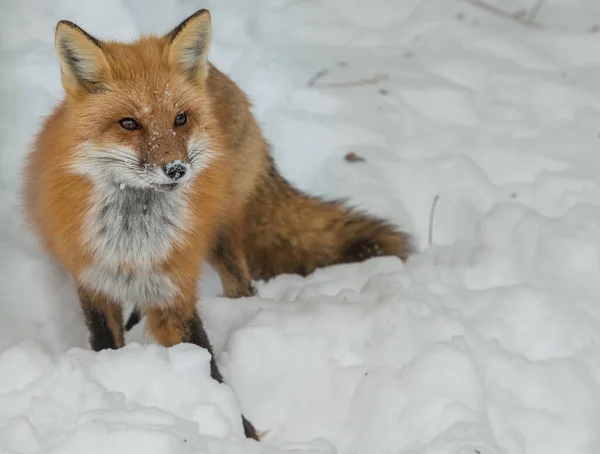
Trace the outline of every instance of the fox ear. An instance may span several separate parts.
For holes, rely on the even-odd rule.
[[[64,20],[57,23],[55,38],[55,47],[59,57],[62,75],[62,83],[67,92],[77,92],[83,89],[89,93],[96,93],[107,90],[106,84],[109,71],[109,65],[100,42],[73,23]]]
[[[204,81],[208,73],[208,61],[207,57],[211,40],[211,18],[208,10],[202,9],[190,16],[165,36],[169,43],[169,59],[172,64],[176,65],[183,74],[193,80],[200,81]]]

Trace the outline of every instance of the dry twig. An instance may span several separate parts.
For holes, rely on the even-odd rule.
[[[433,226],[435,211],[439,198],[439,194],[436,194],[436,195],[433,200],[430,213],[429,226],[429,245],[432,245],[433,241]]]
[[[542,26],[534,21],[528,17],[523,17],[511,14],[495,6],[485,2],[481,0],[465,0],[470,4],[483,10],[500,17],[506,19],[514,21],[522,25],[534,28],[542,28]],[[538,9],[538,13],[545,0],[540,1],[542,2],[538,1],[540,5]],[[534,9],[539,5],[535,4]]]
[[[326,75],[330,72],[328,69],[322,69],[313,75],[309,80],[307,84],[309,87],[314,85],[317,81]]]
[[[387,74],[376,74],[374,76],[357,80],[351,81],[339,82],[335,82],[323,84],[318,85],[324,87],[337,88],[345,88],[376,84],[377,83],[388,78],[390,76]]]

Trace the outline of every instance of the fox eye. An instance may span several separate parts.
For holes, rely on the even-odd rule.
[[[181,126],[185,125],[187,121],[187,117],[185,113],[186,112],[180,112],[176,117],[174,123],[175,126]]]
[[[141,129],[141,125],[135,120],[131,118],[124,118],[119,121],[120,124],[124,129],[129,130],[136,130]]]

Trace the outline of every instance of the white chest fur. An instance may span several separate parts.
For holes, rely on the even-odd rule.
[[[94,253],[94,263],[84,270],[80,278],[84,283],[118,302],[129,302],[141,305],[156,304],[167,304],[178,291],[170,278],[155,266],[165,260],[171,251],[178,235],[185,229],[187,209],[185,196],[181,191],[159,192],[152,189],[142,189],[109,185],[98,186],[90,211],[87,216],[85,232],[85,241]]]

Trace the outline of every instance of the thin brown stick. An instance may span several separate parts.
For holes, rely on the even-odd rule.
[[[529,12],[527,19],[532,22],[533,22],[546,2],[546,0],[536,0],[535,4],[533,6]]]
[[[481,0],[465,0],[470,4],[481,9],[504,19],[507,19],[518,23],[522,25],[538,29],[543,27],[540,24],[536,23],[529,19],[518,16],[513,15],[505,11],[487,3]]]
[[[439,194],[436,194],[436,195],[433,200],[430,213],[429,226],[429,245],[432,245],[433,241],[433,227],[435,211],[439,198]]]
[[[307,84],[309,87],[314,85],[317,81],[326,75],[331,71],[327,69],[322,69],[313,75],[309,80]]]
[[[390,76],[387,74],[377,74],[371,77],[352,81],[339,82],[335,82],[323,84],[319,84],[317,85],[323,87],[336,88],[345,88],[376,84],[377,83],[388,78]]]

